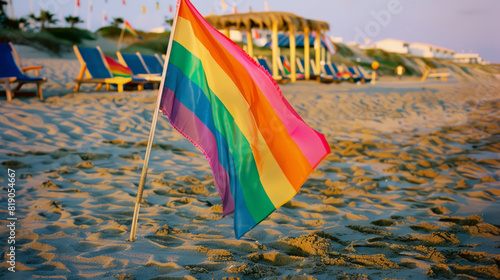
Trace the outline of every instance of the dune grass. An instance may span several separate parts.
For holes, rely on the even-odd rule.
[[[163,33],[147,33],[147,34],[144,40],[140,40],[126,47],[121,49],[121,52],[126,53],[131,53],[140,52],[146,54],[153,54],[157,53],[161,54],[165,54],[167,50],[170,36],[170,32],[168,31]]]
[[[36,48],[36,49],[47,50],[53,53],[58,54],[63,51],[69,51],[74,43],[69,40],[60,38],[55,36],[49,32],[45,31],[41,32],[33,32],[29,31],[27,32],[19,30],[14,30],[0,29],[0,42],[4,43],[11,42],[16,44],[27,45]]]
[[[95,40],[95,35],[89,31],[84,29],[72,28],[46,28],[46,32],[50,33],[50,34],[59,39],[63,39],[69,41],[74,44],[80,44],[85,40]]]

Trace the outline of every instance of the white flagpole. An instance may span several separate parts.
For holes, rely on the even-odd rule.
[[[102,27],[106,26],[107,20],[107,15],[106,10],[103,10],[102,26]]]
[[[62,23],[64,22],[63,9],[62,10],[63,5],[60,5],[59,8],[59,22]]]
[[[172,27],[172,31],[170,37],[163,70],[162,79],[159,89],[157,98],[150,132],[145,156],[141,175],[138,190],[137,196],[131,228],[130,237],[127,241],[131,242],[135,242],[135,237],[137,226],[139,211],[147,175],[147,171],[150,155],[152,144],[154,137],[158,116],[159,112],[159,108],[164,87],[164,84],[169,61],[174,36],[176,29],[177,20],[181,1],[184,0],[178,0],[176,10],[174,21]]]
[[[12,1],[13,0],[9,0],[10,12],[10,18],[13,19],[14,19],[14,11]]]
[[[74,11],[74,17],[77,17],[78,15],[78,8],[79,8],[77,4],[77,1],[79,0],[75,0]]]
[[[87,28],[90,32],[91,28],[91,25],[92,13],[93,5],[92,7],[92,2],[93,1],[89,0],[88,17],[87,24]]]
[[[118,53],[119,52],[122,44],[123,38],[124,40],[125,26],[125,21],[122,25],[122,29],[119,39],[117,49]]]
[[[34,7],[33,0],[30,0],[30,13],[34,14]],[[32,29],[35,25],[35,23],[34,19],[30,18],[30,26]]]

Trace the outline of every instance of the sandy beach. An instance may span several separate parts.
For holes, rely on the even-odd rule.
[[[41,102],[35,97],[14,98],[10,103],[0,98],[0,198],[2,225],[0,229],[1,258],[0,279],[335,279],[500,279],[500,79],[486,73],[478,73],[473,77],[453,77],[446,82],[435,80],[421,82],[416,78],[397,79],[385,76],[376,84],[324,84],[301,82],[281,86],[284,95],[307,123],[326,136],[332,152],[318,167],[294,198],[239,240],[234,239],[233,216],[222,217],[221,201],[213,182],[211,168],[203,155],[170,125],[166,116],[159,117],[139,223],[136,242],[127,242],[139,179],[157,91],[95,92],[88,86],[78,93],[71,93],[80,66],[74,57],[42,58],[18,47],[23,63],[44,65],[43,75],[49,80],[44,86],[45,100]],[[15,273],[8,271],[7,185],[9,168],[16,171],[16,192]]]

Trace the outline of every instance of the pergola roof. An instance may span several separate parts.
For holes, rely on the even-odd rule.
[[[329,25],[327,22],[319,20],[307,19],[306,20],[306,21],[311,30],[324,30],[322,31],[328,30],[330,29]]]
[[[274,20],[278,23],[278,30],[283,31],[288,31],[292,25],[296,31],[303,31],[306,26],[309,26],[311,30],[329,30],[329,24],[323,21],[305,19],[292,13],[284,12],[250,12],[252,13],[233,14],[216,16],[216,15],[205,16],[205,19],[213,26],[218,29],[221,29],[229,27],[233,27],[240,30],[247,30],[251,28],[268,29],[272,29],[272,24]]]

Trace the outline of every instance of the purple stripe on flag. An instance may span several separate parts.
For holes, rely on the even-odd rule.
[[[230,186],[228,172],[221,164],[219,160],[217,143],[215,137],[210,129],[191,111],[175,98],[175,93],[166,87],[162,99],[162,111],[168,117],[174,128],[178,131],[192,143],[201,150],[207,159],[213,171],[215,185],[221,196],[223,204],[223,215],[226,215],[234,211],[234,201],[229,188],[225,186]]]

